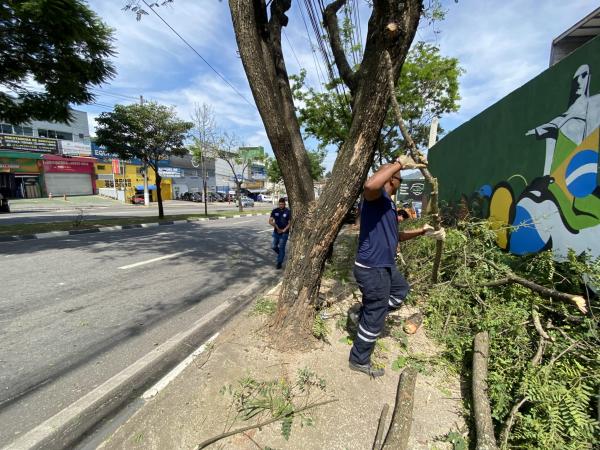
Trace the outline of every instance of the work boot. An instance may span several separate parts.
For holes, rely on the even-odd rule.
[[[282,267],[282,263],[277,263],[276,265],[276,269],[281,269]]]
[[[373,368],[370,363],[366,364],[359,364],[349,360],[349,368],[352,370],[364,373],[374,378],[383,376],[386,371],[382,368]]]
[[[358,324],[359,326],[362,310],[362,303],[356,303],[350,307],[348,311],[347,316],[346,329],[351,336],[355,336],[358,330]]]

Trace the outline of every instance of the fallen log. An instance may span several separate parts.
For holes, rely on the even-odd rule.
[[[417,372],[413,367],[408,367],[402,373],[399,379],[395,405],[392,415],[391,423],[383,444],[382,449],[387,450],[407,450],[413,415],[414,393],[416,382]]]
[[[375,439],[373,446],[373,450],[381,450],[383,444],[384,430],[389,409],[389,404],[385,403],[382,409],[378,423]]]
[[[488,372],[489,346],[489,336],[487,332],[478,332],[474,338],[472,372],[472,390],[474,419],[476,431],[476,450],[497,450],[497,446],[494,433],[490,404],[488,394],[487,378]]]

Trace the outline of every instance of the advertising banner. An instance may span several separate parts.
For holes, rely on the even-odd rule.
[[[121,169],[120,162],[118,159],[112,159],[112,173],[115,174],[119,174],[121,173]]]
[[[92,149],[90,144],[79,142],[61,140],[59,142],[62,155],[74,155],[91,156],[92,152]]]
[[[0,146],[5,149],[36,152],[49,153],[56,153],[58,149],[57,144],[57,140],[53,139],[14,135],[0,134]]]

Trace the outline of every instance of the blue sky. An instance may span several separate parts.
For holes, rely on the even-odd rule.
[[[237,133],[245,145],[261,145],[270,150],[266,134],[253,100],[237,51],[227,2],[214,0],[179,0],[157,10],[203,57],[235,87],[241,96],[216,75],[207,65],[152,13],[138,22],[133,14],[120,10],[126,1],[89,0],[89,5],[107,24],[115,29],[115,46],[118,53],[113,59],[118,75],[103,87],[105,94],[99,94],[95,102],[103,105],[87,105],[77,107],[88,112],[92,133],[95,117],[117,102],[128,103],[142,95],[148,99],[175,106],[181,118],[189,120],[195,103],[208,103],[214,107],[219,128]],[[441,119],[442,127],[451,130],[480,112],[548,67],[551,40],[592,11],[599,4],[590,0],[458,0],[441,0],[447,12],[445,20],[432,26],[423,21],[415,39],[438,44],[443,55],[457,57],[466,72],[461,79],[461,110]],[[302,1],[294,0],[283,42],[288,72],[297,73],[302,66],[308,71],[308,84],[318,87],[320,82],[304,23],[298,9]],[[365,0],[357,0],[360,8],[363,39],[366,35],[369,7]],[[331,151],[325,161],[328,170],[332,167],[336,152]]]

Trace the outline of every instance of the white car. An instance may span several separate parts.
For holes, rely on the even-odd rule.
[[[261,194],[261,201],[264,202],[272,202],[273,198],[271,195]]]
[[[246,196],[241,196],[241,202],[243,207],[253,207],[254,205],[254,200]],[[236,203],[237,205],[237,201],[236,199]]]

